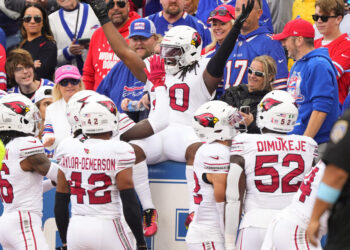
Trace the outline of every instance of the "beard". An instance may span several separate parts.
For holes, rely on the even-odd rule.
[[[177,7],[175,8],[174,9],[175,5],[171,5],[170,7],[169,5],[167,9],[165,9],[165,13],[166,13],[172,16],[176,16],[181,13],[181,8],[180,10],[179,6],[175,6]]]

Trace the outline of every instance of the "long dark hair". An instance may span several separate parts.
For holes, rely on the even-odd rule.
[[[31,136],[31,135],[21,132],[13,130],[8,130],[10,131],[0,131],[0,138],[5,146],[12,140],[18,137],[22,137]]]
[[[40,10],[43,17],[43,26],[41,30],[42,35],[47,38],[47,39],[52,41],[55,42],[51,29],[49,24],[48,15],[46,11],[40,4],[34,3],[29,3],[23,8],[19,21],[20,28],[20,32],[23,39],[20,44],[19,47],[22,47],[25,42],[27,42],[27,33],[23,25],[23,18],[26,11],[29,7],[34,7]]]

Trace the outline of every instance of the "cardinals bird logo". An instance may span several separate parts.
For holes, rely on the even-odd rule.
[[[108,109],[112,114],[116,115],[117,111],[117,109],[114,103],[110,101],[98,101],[98,103],[102,105]]]
[[[214,114],[209,113],[205,113],[194,117],[195,120],[204,127],[209,127],[214,128],[215,124],[220,120],[216,117],[212,115]]]
[[[24,115],[30,111],[30,110],[28,106],[24,103],[19,101],[16,101],[12,102],[4,103],[5,106],[9,108],[16,113],[21,115],[26,116]]]
[[[277,101],[277,100],[270,98],[268,98],[264,100],[260,105],[262,107],[263,111],[267,111],[273,107],[278,105],[282,103],[281,101]]]
[[[194,32],[196,33],[193,33],[191,43],[191,45],[195,46],[197,48],[200,46],[201,42],[201,38],[198,32]]]

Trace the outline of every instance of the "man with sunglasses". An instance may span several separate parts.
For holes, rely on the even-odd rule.
[[[120,61],[111,48],[103,31],[101,27],[94,32],[91,38],[90,44],[86,60],[84,65],[83,72],[83,79],[86,89],[92,90],[96,90],[100,83],[103,79],[113,67],[116,63]],[[129,27],[132,21],[133,21],[141,17],[137,13],[133,11],[129,11],[129,2],[126,0],[105,0],[108,10],[108,16],[121,35],[126,39],[129,34]]]
[[[273,40],[280,40],[288,52],[288,56],[296,61],[290,71],[290,75],[288,79],[288,90],[295,99],[299,110],[299,115],[293,130],[289,133],[308,136],[312,138],[319,144],[318,149],[319,157],[321,157],[329,138],[330,131],[339,114],[338,87],[336,78],[337,72],[328,53],[328,49],[324,48],[314,49],[314,30],[312,24],[300,18],[298,18],[287,23],[282,33],[273,36]]]
[[[51,29],[57,45],[57,62],[58,66],[69,64],[73,64],[79,68],[80,72],[82,72],[84,62],[87,55],[87,46],[84,47],[83,45],[78,43],[78,39],[83,38],[90,38],[95,30],[99,27],[99,23],[95,15],[89,6],[85,3],[81,3],[77,0],[57,0],[57,3],[60,7],[60,9],[49,15],[49,21]]]
[[[315,42],[315,48],[324,47],[328,48],[329,54],[337,71],[337,76],[339,95],[339,101],[342,105],[347,95],[350,85],[350,37],[346,34],[342,34],[340,30],[340,24],[343,19],[344,13],[344,0],[317,0],[316,3],[315,15],[313,17],[316,27],[323,36],[323,38],[317,39]]]
[[[211,37],[210,32],[206,25],[199,20],[195,17],[190,15],[184,11],[184,0],[160,0],[161,4],[163,8],[163,10],[147,17],[148,19],[152,20],[156,27],[157,33],[164,36],[167,31],[171,28],[180,25],[186,25],[191,27],[197,30],[203,40],[203,48],[211,42]]]
[[[236,44],[226,63],[226,69],[224,75],[224,88],[226,89],[232,86],[236,86],[240,84],[246,84],[248,81],[248,75],[247,68],[255,57],[263,55],[269,55],[274,59],[277,65],[277,71],[276,78],[272,85],[274,89],[285,89],[288,76],[287,62],[283,48],[278,42],[272,40],[270,31],[265,27],[259,25],[259,19],[263,13],[262,4],[261,0],[255,0],[254,8],[250,15],[242,26],[241,33],[238,37]],[[247,0],[236,0],[235,15],[239,16],[242,10],[242,5],[246,4]]]

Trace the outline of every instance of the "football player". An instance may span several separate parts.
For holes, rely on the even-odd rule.
[[[63,204],[58,200],[70,198],[66,195],[70,190],[72,207],[72,216],[69,222],[67,234],[67,246],[71,249],[133,249],[121,221],[122,214],[120,209],[123,209],[125,218],[136,239],[138,249],[147,249],[143,234],[140,211],[132,179],[132,168],[135,163],[135,154],[133,149],[128,143],[111,139],[114,134],[118,133],[118,124],[119,120],[115,104],[109,98],[99,95],[89,98],[89,102],[82,107],[79,116],[83,133],[87,136],[87,140],[80,140],[76,138],[68,138],[61,142],[57,149],[57,157],[61,169],[58,176],[56,202]],[[61,221],[60,218],[67,219],[68,208],[55,205],[55,211],[56,221]],[[81,236],[76,237],[77,233]],[[62,229],[61,225],[57,226]]]
[[[49,161],[44,151],[44,147],[38,138],[34,137],[39,133],[38,124],[40,120],[39,112],[37,108],[30,99],[21,94],[9,94],[0,99],[0,138],[6,147],[6,152],[0,173],[0,186],[1,192],[0,196],[4,207],[4,212],[0,218],[0,244],[6,249],[49,249],[41,228],[42,224],[43,194],[43,175],[54,181],[57,181],[58,165]]]
[[[96,15],[99,19],[104,31],[111,46],[119,58],[124,62],[134,75],[138,79],[143,82],[147,82],[145,88],[151,92],[151,109],[150,116],[152,116],[152,110],[156,101],[147,81],[152,79],[154,74],[161,77],[165,82],[170,100],[168,107],[169,117],[169,126],[160,133],[155,132],[156,134],[147,140],[138,141],[133,143],[139,146],[145,154],[147,159],[147,163],[152,164],[167,160],[182,162],[186,162],[186,156],[193,156],[195,151],[189,146],[194,143],[199,141],[191,126],[191,122],[194,112],[198,109],[200,105],[210,100],[214,97],[216,88],[221,81],[226,61],[234,46],[239,33],[244,22],[253,8],[254,4],[254,0],[249,0],[246,6],[244,5],[242,9],[242,14],[237,18],[233,27],[220,47],[220,48],[212,58],[201,58],[202,39],[196,30],[187,26],[176,26],[169,30],[164,37],[160,45],[160,54],[164,61],[160,60],[153,60],[150,64],[165,64],[165,70],[159,70],[150,76],[144,72],[144,68],[150,68],[147,58],[144,62],[133,50],[129,48],[125,40],[114,27],[110,21],[107,14],[107,6],[103,0],[91,0],[90,3]],[[192,198],[192,183],[193,169],[190,162],[186,167],[186,177],[189,189],[188,194]],[[190,211],[193,211],[194,204],[190,203]]]
[[[230,148],[235,132],[234,124],[240,122],[242,117],[238,113],[236,108],[234,108],[222,101],[212,101],[202,105],[195,113],[193,123],[193,127],[196,133],[203,142],[196,152],[194,162],[194,172],[193,176],[194,180],[193,193],[193,197],[196,208],[193,220],[189,227],[186,238],[188,249],[192,250],[209,249],[224,250],[224,209],[225,201],[226,179],[230,164]]]
[[[306,174],[297,192],[294,196],[291,204],[281,211],[273,220],[268,227],[264,241],[261,250],[272,250],[276,249],[281,250],[296,250],[301,249],[322,250],[320,239],[327,231],[327,222],[329,215],[329,210],[324,214],[320,220],[321,226],[318,241],[318,246],[316,247],[309,243],[306,234],[306,230],[311,217],[312,212],[315,202],[318,188],[324,173],[325,165],[321,160],[319,163],[313,167],[310,172]]]
[[[237,241],[237,249],[260,249],[269,223],[277,213],[291,203],[293,196],[297,191],[305,175],[312,167],[317,148],[317,144],[312,138],[298,135],[286,135],[292,130],[298,115],[298,110],[291,95],[285,91],[275,90],[266,94],[258,105],[257,118],[257,124],[261,131],[262,135],[250,134],[241,134],[235,137],[232,143],[230,172],[228,176],[226,195],[227,199],[226,214],[226,243],[233,244],[236,239],[236,235],[240,214],[240,202],[245,191],[243,205],[244,215],[239,227],[239,235]]]

